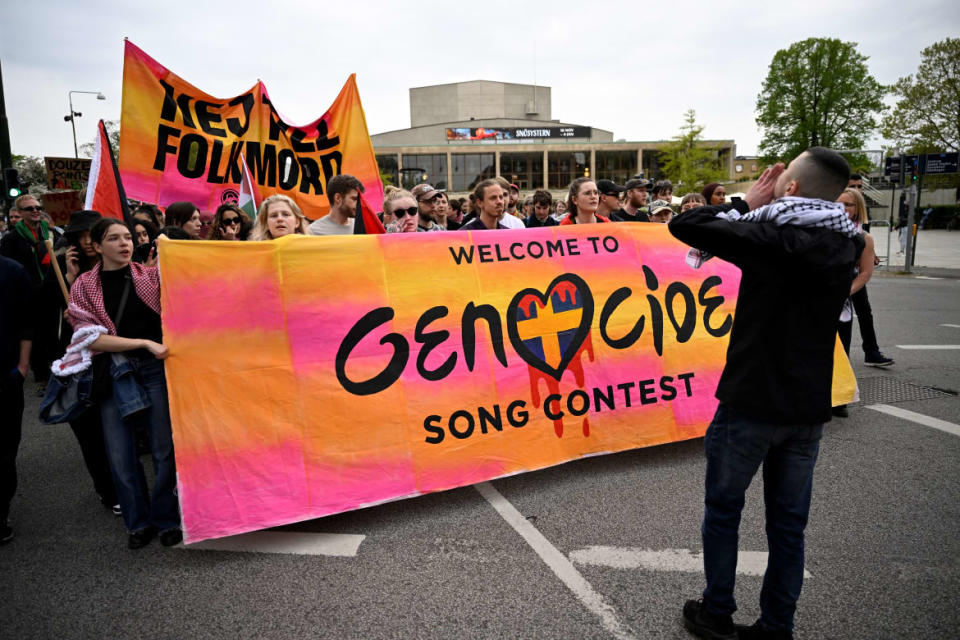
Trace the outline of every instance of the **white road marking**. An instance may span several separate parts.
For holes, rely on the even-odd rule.
[[[179,545],[185,550],[209,550],[243,552],[352,557],[356,556],[360,545],[366,536],[353,534],[340,534],[276,531],[258,531],[229,537],[207,540],[191,544]]]
[[[703,553],[684,549],[653,550],[627,547],[591,546],[571,553],[569,558],[577,564],[609,567],[621,569],[632,569],[639,568],[657,571],[703,573]],[[738,551],[737,575],[763,576],[766,569],[768,556],[768,552]],[[808,579],[812,575],[804,569],[804,577]]]
[[[570,561],[506,499],[487,481],[473,486],[484,497],[503,518],[530,546],[555,574],[573,593],[587,609],[598,616],[603,627],[615,637],[624,640],[636,639],[636,633],[619,619],[614,608],[604,601],[603,597],[591,586]]]
[[[940,430],[953,435],[960,436],[960,425],[949,422],[897,407],[884,404],[875,404],[871,405],[867,405],[866,408],[910,421],[925,426]]]
[[[941,280],[944,278],[940,277],[920,276],[915,276],[914,275],[915,279],[936,280]]]
[[[954,328],[960,328],[960,325],[956,324],[942,324],[939,326]]]
[[[960,344],[951,344],[949,345],[896,345],[898,348],[906,350],[956,350],[960,349]]]

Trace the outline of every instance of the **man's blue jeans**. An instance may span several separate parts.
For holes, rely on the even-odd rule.
[[[148,396],[150,407],[122,420],[113,393],[109,394],[101,404],[104,441],[117,494],[126,527],[130,532],[140,531],[151,525],[161,532],[180,527],[179,507],[175,493],[176,479],[172,434],[163,362],[159,360],[131,357],[129,361],[137,381]],[[139,423],[145,425],[150,436],[155,475],[153,491],[149,494],[143,468],[137,454],[135,433]]]
[[[763,464],[764,498],[769,557],[760,597],[762,623],[772,629],[792,630],[794,613],[802,585],[804,565],[804,530],[807,523],[811,497],[813,473],[822,434],[822,424],[798,425],[780,425],[757,420],[721,403],[706,434],[705,449],[707,459],[704,521],[702,525],[705,570],[707,586],[703,593],[704,608],[713,613],[730,614],[736,611],[734,589],[738,547],[738,532],[746,491],[759,467]]]

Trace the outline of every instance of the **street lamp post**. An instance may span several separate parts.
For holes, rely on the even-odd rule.
[[[69,115],[64,117],[64,121],[70,121],[72,127],[74,148],[75,150],[75,158],[78,158],[78,150],[75,125],[75,117],[79,117],[83,114],[74,111],[72,104],[72,94],[76,93],[81,94],[95,94],[98,100],[106,100],[106,97],[100,91],[69,91],[68,94],[69,109],[70,107]]]

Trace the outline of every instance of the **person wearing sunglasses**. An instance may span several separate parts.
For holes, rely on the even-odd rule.
[[[386,233],[405,233],[418,231],[418,218],[420,210],[411,192],[399,188],[387,195],[383,202],[384,214],[385,219],[393,220],[386,225]]]
[[[18,262],[27,270],[34,288],[40,288],[50,263],[51,258],[44,243],[47,238],[54,238],[53,231],[48,223],[42,219],[43,208],[35,196],[27,194],[17,198],[12,209],[21,216],[21,220],[13,226],[10,233],[6,234],[0,242],[0,254]]]
[[[219,206],[215,213],[208,240],[218,240],[235,241],[242,240],[242,230],[245,224],[245,215],[236,204],[226,203]]]

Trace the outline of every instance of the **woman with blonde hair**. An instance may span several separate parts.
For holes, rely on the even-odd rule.
[[[419,208],[415,199],[411,192],[401,189],[395,189],[385,196],[383,204],[384,220],[387,233],[418,232],[418,214]]]
[[[875,265],[875,246],[872,237],[863,229],[863,225],[868,222],[867,206],[859,189],[847,188],[839,196],[837,202],[843,205],[848,216],[861,233],[866,244],[855,269],[855,277],[851,285],[850,296],[844,303],[838,326],[838,333],[848,357],[850,350],[854,309],[853,298],[861,293],[872,276]],[[858,312],[864,349],[867,354],[867,363],[870,364],[871,351],[875,353],[884,363],[873,366],[889,366],[894,360],[886,358],[879,352],[871,314],[868,307],[866,318],[862,310]],[[834,416],[847,417],[848,411],[844,404],[833,408]]]
[[[270,240],[292,234],[298,234],[307,235],[307,220],[294,200],[285,195],[275,194],[264,199],[259,209],[254,227],[251,233],[251,240]]]

